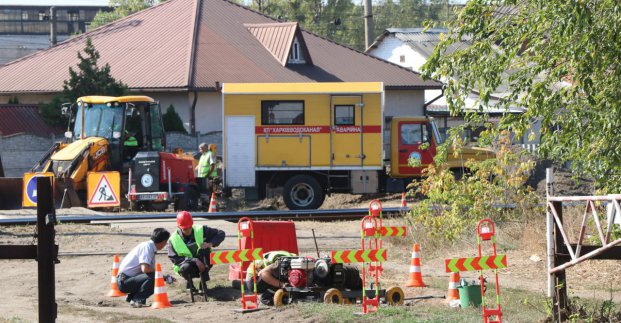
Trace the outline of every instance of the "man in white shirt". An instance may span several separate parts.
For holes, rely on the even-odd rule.
[[[120,264],[117,280],[117,285],[120,291],[128,294],[126,299],[132,307],[140,307],[145,306],[147,298],[151,296],[154,292],[155,268],[155,255],[157,251],[163,249],[166,245],[170,235],[168,231],[162,228],[155,228],[149,241],[142,242],[130,251]]]

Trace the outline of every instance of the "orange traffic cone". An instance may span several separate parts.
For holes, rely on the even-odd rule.
[[[118,288],[117,283],[117,277],[119,270],[119,257],[118,255],[114,255],[113,260],[112,270],[112,274],[110,284],[110,290],[107,295],[107,296],[112,297],[119,297],[124,296],[127,294],[121,292]]]
[[[165,283],[161,268],[161,266],[158,262],[156,265],[155,279],[154,294],[153,302],[150,308],[156,309],[172,307],[171,303],[169,302],[166,290]]]
[[[216,206],[217,202],[216,201],[216,197],[215,193],[212,193],[210,201],[209,210],[208,208],[208,213],[212,213],[217,212],[217,208]]]
[[[419,247],[416,242],[413,246],[411,261],[409,281],[406,284],[407,287],[426,287],[422,279],[421,270],[421,264],[419,252]]]
[[[460,277],[460,273],[458,272],[453,272],[451,273],[450,274],[450,278],[448,286],[448,290],[446,298],[446,300],[450,301],[451,300],[459,300],[460,298],[459,293],[457,287],[459,285]]]
[[[404,192],[402,193],[401,204],[401,208],[407,208],[406,195],[406,193]]]

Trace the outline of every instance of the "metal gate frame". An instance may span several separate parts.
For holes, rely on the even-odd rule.
[[[621,238],[610,241],[614,221],[616,216],[621,216],[621,194],[614,194],[602,196],[552,196],[553,190],[553,171],[549,167],[546,171],[546,190],[547,196],[546,209],[547,235],[548,289],[548,297],[552,298],[553,316],[554,322],[562,322],[567,320],[567,310],[568,303],[567,292],[566,269],[590,259],[607,260],[621,260],[621,245]],[[578,241],[574,244],[569,238],[563,225],[563,202],[571,202],[571,206],[585,201],[586,206],[583,214]],[[595,202],[610,202],[614,208],[610,213],[605,234],[599,219],[596,208]],[[587,227],[587,219],[591,216],[596,227],[601,246],[587,245],[584,240]]]

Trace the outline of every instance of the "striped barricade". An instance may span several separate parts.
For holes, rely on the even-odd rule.
[[[445,266],[446,272],[452,272],[475,271],[494,269],[507,268],[507,262],[506,255],[496,255],[494,256],[486,256],[466,258],[461,258],[445,259]]]
[[[392,236],[397,237],[402,237],[406,236],[406,227],[404,226],[400,226],[398,227],[380,227],[380,228],[376,230],[368,229],[363,230],[364,236],[367,237],[375,237],[373,236],[382,237]]]
[[[370,249],[366,250],[349,250],[331,251],[331,261],[334,263],[355,263],[378,262],[383,262],[387,261],[387,254],[386,249]]]
[[[257,248],[253,249],[246,249],[231,251],[215,251],[210,254],[210,260],[213,265],[219,264],[234,263],[250,261],[258,260],[262,260],[263,256],[262,248]]]

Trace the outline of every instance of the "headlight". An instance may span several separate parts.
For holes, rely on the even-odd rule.
[[[141,183],[143,186],[144,187],[150,187],[153,183],[153,177],[149,174],[144,174],[141,178]]]

